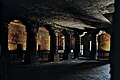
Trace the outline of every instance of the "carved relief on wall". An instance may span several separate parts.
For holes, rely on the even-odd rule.
[[[104,32],[99,36],[100,38],[100,42],[99,49],[101,50],[110,51],[110,41],[111,37],[110,34],[109,34],[105,32]]]
[[[26,48],[26,35],[27,35],[25,27],[19,20],[15,20],[11,22],[10,23],[8,27],[9,28],[8,33],[8,49],[11,50],[15,50],[17,48],[17,44],[22,44],[23,46],[24,51]]]
[[[45,27],[40,27],[38,31],[38,33],[37,37],[38,35],[37,40],[37,48],[38,50],[38,45],[40,45],[40,50],[50,50],[50,38],[49,31],[46,30]]]

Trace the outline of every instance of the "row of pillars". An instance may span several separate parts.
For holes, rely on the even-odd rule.
[[[89,59],[93,59],[92,60],[96,59],[97,48],[96,35],[100,32],[97,30],[98,31],[94,30],[95,31],[91,31],[87,33],[91,35],[92,36],[87,39],[89,40],[85,39],[87,40],[84,40],[89,42],[87,45],[89,45],[88,47],[90,48],[90,42],[91,40],[92,45],[91,46],[91,51],[89,50],[87,51],[90,51]],[[63,33],[64,37],[65,35],[65,48],[63,56],[63,60],[68,60],[68,56],[71,52],[71,37],[72,35],[66,31],[64,32]],[[58,35],[54,34],[50,35],[51,37],[51,41],[50,54],[50,58],[49,56],[50,61],[54,61],[54,56],[57,52],[58,48]],[[74,32],[75,42],[75,47],[73,51],[74,53],[74,59],[79,58],[79,54],[81,54],[80,51],[81,39],[80,35],[84,34],[82,33],[84,32],[76,32],[78,31]],[[83,50],[85,51],[88,49]],[[86,56],[86,54],[83,55]],[[89,39],[90,38],[92,39]]]
[[[34,63],[35,58],[37,53],[36,44],[37,46],[36,38],[37,40],[37,31],[36,26],[38,25],[28,24],[26,25],[30,28],[28,29],[27,30],[27,44],[26,49],[25,60],[25,64],[29,64]],[[1,56],[2,56],[9,62],[8,46],[8,28],[7,28],[8,26],[7,25],[3,25],[3,26],[1,25],[2,26],[0,30],[1,34],[4,34],[4,36],[0,35],[1,39],[0,37],[1,41],[0,39],[1,44],[0,42],[1,46]],[[54,61],[54,57],[56,53],[57,55],[58,45],[58,35],[55,30],[51,30],[53,29],[49,30],[50,38],[51,36],[50,40],[51,38],[50,43],[50,48],[49,61]],[[68,56],[70,52],[71,54],[71,37],[70,33],[69,33],[65,30],[63,34],[64,34],[65,38],[65,48],[63,56],[63,60],[68,60]],[[75,40],[75,47],[73,51],[74,53],[74,58],[79,58],[80,48],[80,40],[81,42],[79,35],[81,35],[81,33],[78,33],[77,30],[74,34]],[[91,53],[90,54],[89,58],[91,59],[95,59],[96,51],[96,31],[92,31],[91,35],[92,35],[91,41],[92,41]]]

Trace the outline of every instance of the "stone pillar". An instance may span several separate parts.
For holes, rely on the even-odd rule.
[[[0,31],[1,36],[0,34],[1,39],[0,37],[1,43],[1,56],[5,58],[4,59],[8,62],[6,63],[9,63],[10,56],[8,52],[8,25],[7,24],[1,25],[0,26],[1,30]]]
[[[89,57],[90,53],[90,45],[91,35],[89,33],[85,33],[84,37],[83,35],[81,39],[81,43],[83,46],[83,56],[85,57]]]
[[[63,31],[63,35],[65,36],[65,48],[63,56],[63,60],[68,60],[68,54],[70,54],[71,50],[70,52],[71,48],[70,45],[71,47],[71,40],[70,42],[71,38],[70,34],[65,31],[64,33]]]
[[[36,59],[37,49],[37,26],[38,28],[37,22],[31,21],[26,22],[25,24],[27,28],[26,27],[27,33],[27,42],[26,49],[25,60],[25,64],[32,64],[36,63]]]
[[[74,52],[74,56],[75,60],[77,58],[79,58],[80,50],[80,38],[78,32],[76,32],[74,33],[75,39],[75,47]]]
[[[97,40],[96,35],[99,31],[100,30],[93,30],[89,33],[91,33],[91,50],[90,54],[89,59],[94,60],[96,59],[97,49],[97,42],[96,38]]]
[[[56,34],[54,30],[52,30],[48,33],[50,33],[50,49],[49,60],[50,62],[54,62],[54,55],[56,54],[57,50],[57,38]]]
[[[9,64],[10,57],[8,53],[8,25],[6,24],[0,24],[0,50],[1,48],[0,55],[1,53],[0,58],[0,66],[1,64],[0,69],[0,77],[1,75],[0,80],[7,80],[7,67]]]
[[[36,45],[37,37],[37,32],[35,30],[37,29],[32,28],[31,30],[27,31],[27,53],[29,57],[28,58],[29,61],[30,60],[30,63],[35,63],[35,57],[37,53],[37,48],[36,50],[37,43]],[[30,59],[29,59],[29,58],[30,58]]]
[[[89,58],[90,59],[96,59],[96,51],[97,53],[96,48],[97,50],[96,45],[96,34],[93,33],[92,35],[91,33],[92,37],[91,43],[92,42],[90,55]]]
[[[109,80],[120,80],[120,14],[119,16],[120,12],[120,5],[119,7],[120,0],[115,0],[115,13],[113,15],[113,24],[111,28],[112,32],[111,33],[111,47],[110,58],[110,62],[111,72],[110,70],[111,75],[111,79]]]
[[[59,57],[58,50],[58,30],[56,33],[56,54],[54,56],[54,61],[59,61]]]

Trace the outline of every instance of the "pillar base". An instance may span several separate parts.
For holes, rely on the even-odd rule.
[[[30,64],[33,65],[39,64],[39,57],[37,56],[33,57],[31,57],[31,59]]]
[[[50,62],[54,62],[54,55],[49,54],[48,57],[48,61]]]
[[[54,57],[54,62],[56,62],[60,61],[59,58],[59,54],[55,54]]]

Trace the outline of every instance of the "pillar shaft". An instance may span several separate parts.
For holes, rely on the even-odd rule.
[[[75,45],[74,54],[74,58],[79,58],[80,48],[80,38],[78,33],[77,32],[73,35],[75,35]]]
[[[119,16],[120,12],[120,5],[119,7],[120,0],[115,0],[115,12],[113,16],[113,24],[111,28],[112,31],[111,36],[111,49],[110,56],[110,60],[111,72],[110,70],[111,74],[111,79],[109,80],[120,80],[120,35],[119,37],[120,31],[120,21],[119,23],[120,19],[120,14]]]
[[[0,37],[1,41],[1,55],[9,64],[10,55],[8,53],[8,25],[1,25],[1,27],[0,28],[1,28],[0,32],[1,36],[0,35],[1,39]]]
[[[35,56],[36,54],[36,40],[37,42],[36,37],[37,37],[36,33],[37,32],[29,31],[27,33],[27,51],[28,51],[33,54],[30,55]]]
[[[96,45],[96,33],[92,33],[91,36],[92,34],[92,39],[91,40],[92,42],[90,55],[90,59],[96,59],[96,54],[97,50]]]
[[[7,80],[7,67],[9,63],[10,59],[10,57],[8,53],[8,26],[6,24],[2,24],[2,26],[0,23],[0,66],[1,64],[0,69],[0,77],[1,75],[0,80]]]
[[[91,38],[90,34],[86,33],[83,37],[82,35],[81,42],[82,46],[83,44],[83,56],[85,57],[89,57],[90,53],[90,42]]]
[[[30,28],[27,28],[27,43],[26,48],[25,61],[26,64],[31,64],[35,63],[35,57],[37,53],[37,29],[34,27],[37,27],[37,25],[32,26],[32,24],[29,24],[28,27]]]
[[[71,46],[70,44],[71,40],[70,42],[71,38],[70,35],[66,33],[65,35],[64,33],[65,39],[65,48],[63,56],[63,60],[68,60],[68,55],[70,52],[70,48],[71,50],[70,46]]]
[[[54,61],[54,55],[56,54],[57,48],[57,41],[56,43],[57,39],[56,35],[53,30],[52,32],[51,30],[50,35],[50,48],[49,61]]]

